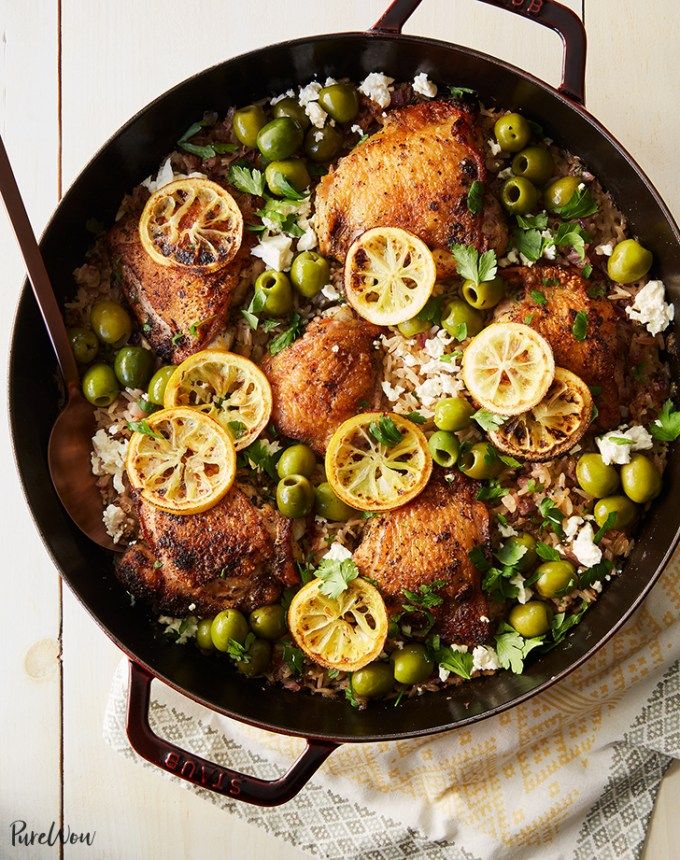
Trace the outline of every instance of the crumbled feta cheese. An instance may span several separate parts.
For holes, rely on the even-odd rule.
[[[520,258],[519,253],[514,247],[507,252],[507,255],[499,260],[499,267],[506,267],[510,265],[517,264],[520,262]]]
[[[650,334],[655,335],[665,330],[674,318],[675,310],[673,305],[665,302],[665,289],[662,281],[656,280],[647,283],[638,293],[632,306],[627,307],[626,311],[629,317],[642,323],[646,327]]]
[[[432,358],[438,360],[445,354],[447,346],[453,342],[444,329],[440,329],[435,336],[426,340],[423,346],[424,351]]]
[[[107,532],[112,539],[114,543],[118,543],[124,532],[126,523],[126,517],[124,511],[119,507],[114,504],[109,504],[103,511],[102,519]]]
[[[324,87],[328,87],[333,85],[337,83],[336,79],[332,77],[327,77],[325,82]]]
[[[194,172],[190,174],[174,173],[171,164],[171,159],[169,156],[161,165],[155,179],[151,175],[144,180],[141,184],[148,189],[150,193],[153,193],[176,179],[185,178],[206,178],[205,174],[198,172]]]
[[[305,111],[313,126],[319,129],[323,128],[328,115],[326,111],[322,109],[320,105],[315,101],[310,101],[305,107]],[[315,132],[315,139],[320,141],[320,132]]]
[[[487,142],[493,156],[499,155],[502,149],[498,142],[490,138]]]
[[[284,93],[276,96],[270,99],[270,103],[272,106],[285,99],[285,98],[289,98],[294,97],[295,93],[293,89],[289,89]]]
[[[583,518],[578,516],[572,516],[566,520],[563,526],[564,533],[567,540],[572,540],[575,536],[580,526],[585,522]]]
[[[198,621],[195,617],[189,616],[186,618],[175,618],[168,616],[159,616],[158,623],[165,625],[163,633],[173,633],[176,635],[175,644],[183,645],[188,641],[196,636]]]
[[[438,669],[439,677],[440,681],[446,682],[450,675],[450,670],[446,669],[440,665]]]
[[[479,620],[485,623],[490,623],[490,619],[486,616],[482,615],[484,616],[480,616]]]
[[[552,232],[549,230],[544,230],[541,235],[543,239],[547,240],[544,247],[542,256],[550,260],[555,260],[556,258],[557,250]]]
[[[323,557],[323,558],[332,560],[343,561],[352,557],[352,553],[339,542],[333,542],[330,547]]]
[[[508,167],[498,172],[498,179],[504,180],[510,178],[513,174],[512,167]]]
[[[393,403],[399,400],[400,396],[404,393],[405,389],[403,386],[399,385],[393,386],[387,381],[383,381],[381,384],[383,391],[388,400]]]
[[[259,244],[254,247],[251,251],[251,255],[262,259],[268,269],[272,269],[278,271],[284,271],[290,268],[293,259],[292,244],[292,238],[281,234],[279,235],[261,237]]]
[[[413,86],[414,91],[426,97],[431,98],[435,97],[437,94],[437,85],[428,79],[428,75],[424,72],[420,72],[414,77]]]
[[[500,663],[496,651],[491,646],[476,646],[473,650],[473,671],[490,671],[500,669]]]
[[[330,301],[336,301],[340,298],[340,294],[338,290],[331,284],[327,284],[320,290],[323,296]]]
[[[599,563],[602,559],[602,551],[594,542],[594,533],[592,523],[586,523],[580,530],[571,547],[573,553],[582,566],[589,567]]]
[[[613,254],[614,246],[612,242],[607,243],[596,246],[595,251],[596,254],[602,256],[610,256]]]
[[[195,603],[191,603],[188,608],[188,611],[192,612],[196,610],[196,605]]]
[[[512,526],[499,523],[498,528],[500,533],[503,538],[507,538],[512,537],[517,535],[519,533]]]
[[[603,589],[603,585],[601,581],[597,580],[597,581],[593,582],[591,586],[590,587],[598,593],[602,593]]]
[[[297,246],[297,251],[300,252],[314,249],[318,243],[318,239],[316,233],[311,224],[307,223],[304,227],[304,234],[298,239]],[[298,222],[301,227],[302,229],[302,224]]]
[[[350,131],[361,136],[364,132],[362,127],[358,124],[354,124],[353,126],[352,124]]]
[[[117,493],[124,493],[123,475],[125,470],[125,458],[129,441],[127,439],[119,441],[110,437],[104,429],[99,429],[92,439],[93,450],[91,458],[92,473],[96,476],[113,475],[113,486]]]
[[[519,573],[508,581],[518,589],[517,601],[521,604],[528,603],[533,595],[533,591],[529,588],[525,586],[525,578]]]
[[[300,89],[298,100],[301,106],[306,107],[309,103],[317,101],[319,96],[319,93],[322,88],[320,83],[314,81]]]
[[[359,87],[359,91],[378,104],[382,108],[388,107],[391,101],[391,86],[395,80],[380,72],[371,72],[364,80]]]
[[[639,425],[632,426],[627,430],[624,425],[618,429],[611,431],[596,439],[597,444],[604,463],[608,465],[612,464],[623,465],[629,463],[631,459],[631,453],[640,450],[650,450],[653,446],[653,438],[645,428]],[[619,441],[624,439],[629,440],[629,444]]]

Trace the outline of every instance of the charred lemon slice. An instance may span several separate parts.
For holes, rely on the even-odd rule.
[[[364,579],[358,578],[349,583],[348,588],[335,598],[328,597],[321,592],[322,580],[315,579],[303,587],[292,599],[288,615],[288,625],[294,640],[310,659],[319,665],[343,671],[356,671],[378,657],[383,648],[388,628],[388,621],[384,602],[378,590]]]
[[[553,352],[547,340],[528,326],[516,323],[496,323],[485,328],[471,342],[465,350],[462,361],[463,380],[473,398],[484,408],[495,413],[508,416],[517,415],[530,409],[544,398],[553,380],[555,371]]]
[[[196,514],[211,508],[219,502],[232,486],[236,472],[236,457],[234,445],[230,436],[215,420],[200,412],[186,408],[163,409],[149,416],[133,434],[128,448],[126,470],[132,487],[138,490],[144,500],[167,512],[180,515]]]
[[[219,269],[231,261],[241,246],[243,230],[243,220],[241,212],[233,197],[217,183],[198,177],[188,177],[168,183],[151,195],[144,208],[139,223],[140,239],[147,254],[160,265],[187,267],[209,272]]]
[[[364,413],[348,419],[335,431],[328,445],[325,461],[327,479],[338,496],[351,507],[365,511],[385,511],[401,506],[419,494],[427,484],[432,470],[432,459],[425,436],[415,424],[396,414]]]
[[[552,459],[570,450],[584,435],[592,418],[592,398],[590,390],[580,377],[565,369],[557,367],[554,379],[545,397],[527,412],[511,418],[497,430],[489,433],[489,437],[497,448],[518,458],[531,461],[544,461]]]
[[[198,410],[216,420],[233,438],[236,450],[240,450],[251,444],[268,423],[272,407],[272,395],[269,383],[265,375],[254,363],[240,355],[221,350],[212,349],[199,352],[189,357],[176,368],[168,381],[164,396],[164,408],[187,407]]]
[[[360,316],[377,325],[385,326],[396,325],[414,317],[424,307],[432,292],[436,277],[436,269],[432,254],[423,241],[403,229],[391,227],[377,227],[364,232],[351,246],[346,259],[344,273],[345,289],[347,300]]]

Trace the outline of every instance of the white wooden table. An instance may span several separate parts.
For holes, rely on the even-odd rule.
[[[112,753],[101,740],[102,715],[112,672],[121,655],[61,583],[33,527],[14,472],[4,413],[0,419],[2,449],[0,539],[5,558],[0,623],[4,635],[0,655],[0,857],[20,856],[22,849],[9,847],[9,822],[24,818],[35,831],[63,821],[76,831],[96,831],[94,845],[65,848],[65,856],[94,858],[269,857],[284,860],[305,856],[285,843],[231,818],[193,795]],[[235,54],[276,41],[312,33],[364,29],[376,19],[389,0],[204,0],[196,4],[169,0],[0,0],[0,129],[12,159],[36,230],[41,231],[58,199],[98,147],[132,114],[163,90],[192,73]],[[680,17],[676,0],[562,0],[585,19],[589,36],[588,106],[638,158],[674,212],[680,218],[680,184],[677,180]],[[556,84],[562,54],[557,37],[520,19],[469,0],[425,0],[405,29],[471,46],[506,59]],[[663,783],[645,856],[648,860],[676,856],[680,839],[680,766],[674,766]],[[4,357],[23,269],[2,212],[0,219],[3,308],[0,330]],[[60,850],[35,846],[22,854],[32,858],[55,857]]]

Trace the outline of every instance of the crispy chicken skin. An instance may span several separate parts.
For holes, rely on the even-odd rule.
[[[468,209],[467,196],[474,180],[486,181],[486,171],[482,141],[471,114],[462,107],[445,101],[432,101],[395,109],[388,114],[382,129],[350,152],[319,183],[316,193],[316,226],[321,253],[343,261],[352,242],[365,230],[379,226],[401,227],[417,235],[432,249],[447,249],[451,242],[475,245],[479,250],[495,249],[501,255],[505,250],[508,238],[507,227],[498,204],[490,194],[485,195],[483,211],[475,215]]]
[[[259,606],[276,602],[284,586],[296,583],[299,579],[293,561],[291,522],[282,517],[270,506],[258,510],[240,489],[234,487],[219,504],[205,512],[190,516],[176,516],[162,511],[143,501],[138,506],[141,535],[140,542],[129,547],[117,563],[117,575],[127,589],[136,597],[150,602],[155,611],[178,615],[185,614],[193,603],[198,614],[207,615],[232,607],[248,612]]]
[[[569,370],[581,377],[589,386],[602,389],[593,399],[599,411],[594,427],[599,430],[611,429],[621,423],[621,406],[626,405],[623,390],[623,376],[629,349],[630,325],[607,298],[595,299],[589,297],[587,291],[588,284],[576,268],[536,267],[531,268],[520,267],[503,269],[503,278],[520,293],[518,302],[504,303],[497,311],[497,319],[522,323],[530,314],[532,327],[548,340],[553,350],[556,364]],[[571,330],[578,311],[588,312],[587,337],[578,341]],[[539,306],[531,295],[532,291],[541,291],[548,301]]]
[[[380,397],[378,382],[378,354],[372,345],[379,328],[357,318],[344,320],[327,317],[313,321],[307,328],[303,336],[276,356],[266,356],[261,365],[271,385],[273,397],[272,420],[282,433],[290,438],[309,444],[318,454],[323,454],[330,437],[341,423],[358,412],[378,408]]]
[[[151,326],[145,336],[156,353],[166,362],[178,363],[188,356],[204,348],[223,330],[232,296],[240,281],[241,270],[248,257],[249,249],[242,247],[233,261],[217,272],[206,274],[186,268],[180,268],[160,265],[150,258],[143,248],[138,231],[140,210],[122,217],[109,232],[108,241],[114,272],[119,271],[123,293],[141,326]],[[185,336],[175,344],[172,338],[180,333]],[[197,324],[196,335],[191,334],[189,329]]]
[[[440,476],[434,476],[424,491],[414,500],[402,507],[369,521],[362,541],[352,557],[361,573],[376,580],[390,613],[399,612],[403,602],[402,589],[417,590],[419,586],[445,579],[446,585],[438,592],[444,598],[443,603],[432,610],[436,620],[436,628],[446,643],[473,645],[484,643],[491,633],[491,609],[481,589],[480,574],[469,560],[468,553],[473,547],[489,542],[489,514],[485,505],[475,500],[475,484],[460,474],[450,484]]]

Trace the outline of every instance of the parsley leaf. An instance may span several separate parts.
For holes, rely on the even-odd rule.
[[[281,455],[282,451],[271,452],[266,444],[261,440],[257,440],[239,452],[239,457],[240,463],[256,470],[263,471],[274,481],[278,481],[278,476],[276,468],[276,464]]]
[[[482,211],[485,188],[484,182],[475,179],[471,186],[467,196],[467,208],[473,215],[477,215]]]
[[[513,233],[512,243],[519,253],[528,260],[532,262],[537,262],[542,256],[546,246],[546,240],[538,229],[522,230],[518,228]]]
[[[392,418],[384,415],[377,421],[370,422],[369,427],[370,434],[379,442],[389,448],[391,448],[398,444],[402,439],[402,435]]]
[[[548,214],[544,212],[534,216],[528,215],[516,215],[516,220],[519,227],[524,230],[529,230],[534,229],[543,230],[547,228],[548,224]]]
[[[582,271],[582,275],[585,279],[589,279],[591,276],[593,271],[593,267],[591,263],[587,263],[583,267]]]
[[[289,346],[302,334],[303,328],[302,318],[299,314],[294,313],[289,327],[271,341],[269,345],[269,353],[274,356],[281,352]]]
[[[227,426],[232,437],[236,440],[240,439],[246,431],[246,425],[242,422],[238,420],[232,420],[227,422]]]
[[[253,330],[257,330],[259,323],[259,319],[258,315],[264,308],[266,304],[266,294],[261,290],[255,290],[249,306],[245,309],[241,309],[241,313],[246,320],[249,326]]]
[[[528,552],[528,548],[517,541],[513,542],[508,541],[495,551],[494,555],[503,566],[516,566],[526,554]]]
[[[649,429],[651,434],[655,439],[666,442],[670,442],[674,441],[680,437],[680,410],[676,410],[673,402],[669,399],[664,404],[660,414],[652,423]]]
[[[511,468],[521,468],[522,464],[516,459],[509,455],[497,453],[498,459],[507,466]]]
[[[533,301],[540,306],[547,304],[547,299],[545,295],[542,291],[532,290],[530,294]]]
[[[597,213],[599,207],[592,194],[586,186],[577,190],[566,204],[555,209],[556,214],[565,219],[581,219]]]
[[[402,622],[402,631],[412,633],[411,625],[404,625],[402,619],[404,615],[412,615],[424,620],[416,632],[420,635],[426,635],[434,625],[435,619],[430,609],[438,607],[443,603],[443,598],[437,592],[446,585],[446,580],[440,579],[427,584],[421,584],[416,592],[406,589],[401,590],[405,599],[402,605],[402,610],[393,620],[397,623]]]
[[[490,250],[480,255],[478,250],[472,246],[455,244],[450,247],[456,263],[458,274],[465,279],[473,281],[475,285],[495,279],[497,272],[497,261],[495,251]]]
[[[551,498],[545,497],[539,504],[539,510],[544,519],[541,524],[541,528],[549,528],[561,538],[564,536],[562,525],[563,519],[562,513]]]
[[[183,332],[179,331],[173,335],[171,339],[172,345],[176,346],[183,341],[185,336]]]
[[[488,561],[484,550],[482,546],[477,546],[468,551],[468,557],[475,568],[481,572],[485,572],[489,570],[491,566],[490,562]]]
[[[274,171],[271,180],[271,185],[276,187],[278,195],[292,201],[300,201],[307,198],[308,194],[300,192],[295,188],[291,184],[281,171]]]
[[[359,708],[359,702],[356,697],[353,687],[352,680],[352,676],[350,675],[348,687],[345,690],[345,697],[352,707]]]
[[[230,638],[227,643],[226,653],[237,662],[246,663],[251,662],[249,651],[250,647],[255,640],[255,637],[253,633],[248,633],[243,644],[239,643],[237,640]]]
[[[499,628],[499,632],[495,638],[497,655],[502,668],[509,669],[516,674],[521,674],[524,669],[524,661],[532,650],[543,644],[544,636],[526,639],[505,623]]]
[[[416,411],[413,411],[403,416],[408,420],[416,424],[421,425],[426,423],[427,419],[420,413]]]
[[[448,646],[441,646],[439,643],[439,637],[434,637],[436,646],[431,648],[436,663],[442,668],[457,675],[466,680],[470,680],[473,667],[474,660],[472,653],[458,651]]]
[[[491,479],[477,491],[475,498],[480,501],[490,501],[502,498],[510,493],[510,490],[502,486],[497,479]]]
[[[461,342],[467,339],[468,335],[468,330],[466,322],[461,322],[456,325],[451,333],[455,340]]]
[[[572,333],[575,339],[579,341],[583,341],[587,338],[588,328],[588,311],[578,311],[575,316],[572,328]]]
[[[263,173],[256,169],[249,169],[243,166],[234,164],[230,166],[229,173],[229,181],[234,187],[243,192],[258,196],[263,196],[265,187],[265,179]]]
[[[467,95],[476,96],[476,90],[468,87],[460,86],[450,86],[449,91],[451,96],[456,99],[460,99]]]
[[[554,242],[557,247],[573,247],[581,260],[585,259],[585,244],[589,237],[585,230],[578,224],[573,222],[560,224],[554,236]]]
[[[603,579],[610,574],[614,567],[613,562],[607,559],[603,560],[587,569],[579,574],[579,588],[586,588]]]
[[[590,607],[590,604],[586,601],[582,601],[581,606],[572,614],[568,616],[563,612],[557,614],[553,617],[551,625],[551,632],[555,643],[561,642],[569,631],[580,622],[583,617]]]
[[[421,322],[425,322],[438,325],[441,321],[442,311],[443,296],[429,298],[425,305],[416,316],[416,319]]]
[[[158,440],[166,441],[165,437],[152,429],[146,420],[142,419],[142,420],[134,422],[127,421],[127,425],[130,430],[134,431]]]
[[[562,558],[557,550],[541,541],[537,541],[535,549],[537,555],[544,561],[558,561]]]
[[[484,409],[480,409],[471,416],[474,421],[486,432],[492,432],[496,430],[509,419],[508,417],[492,413]]]
[[[304,662],[304,655],[303,651],[290,643],[291,642],[283,641],[283,648],[282,659],[293,672],[298,675],[302,674]]]
[[[359,571],[355,563],[350,559],[341,560],[325,558],[321,562],[315,573],[316,576],[324,582],[320,587],[320,592],[325,595],[333,599],[337,599],[341,593],[347,589],[350,582],[358,577]]]

